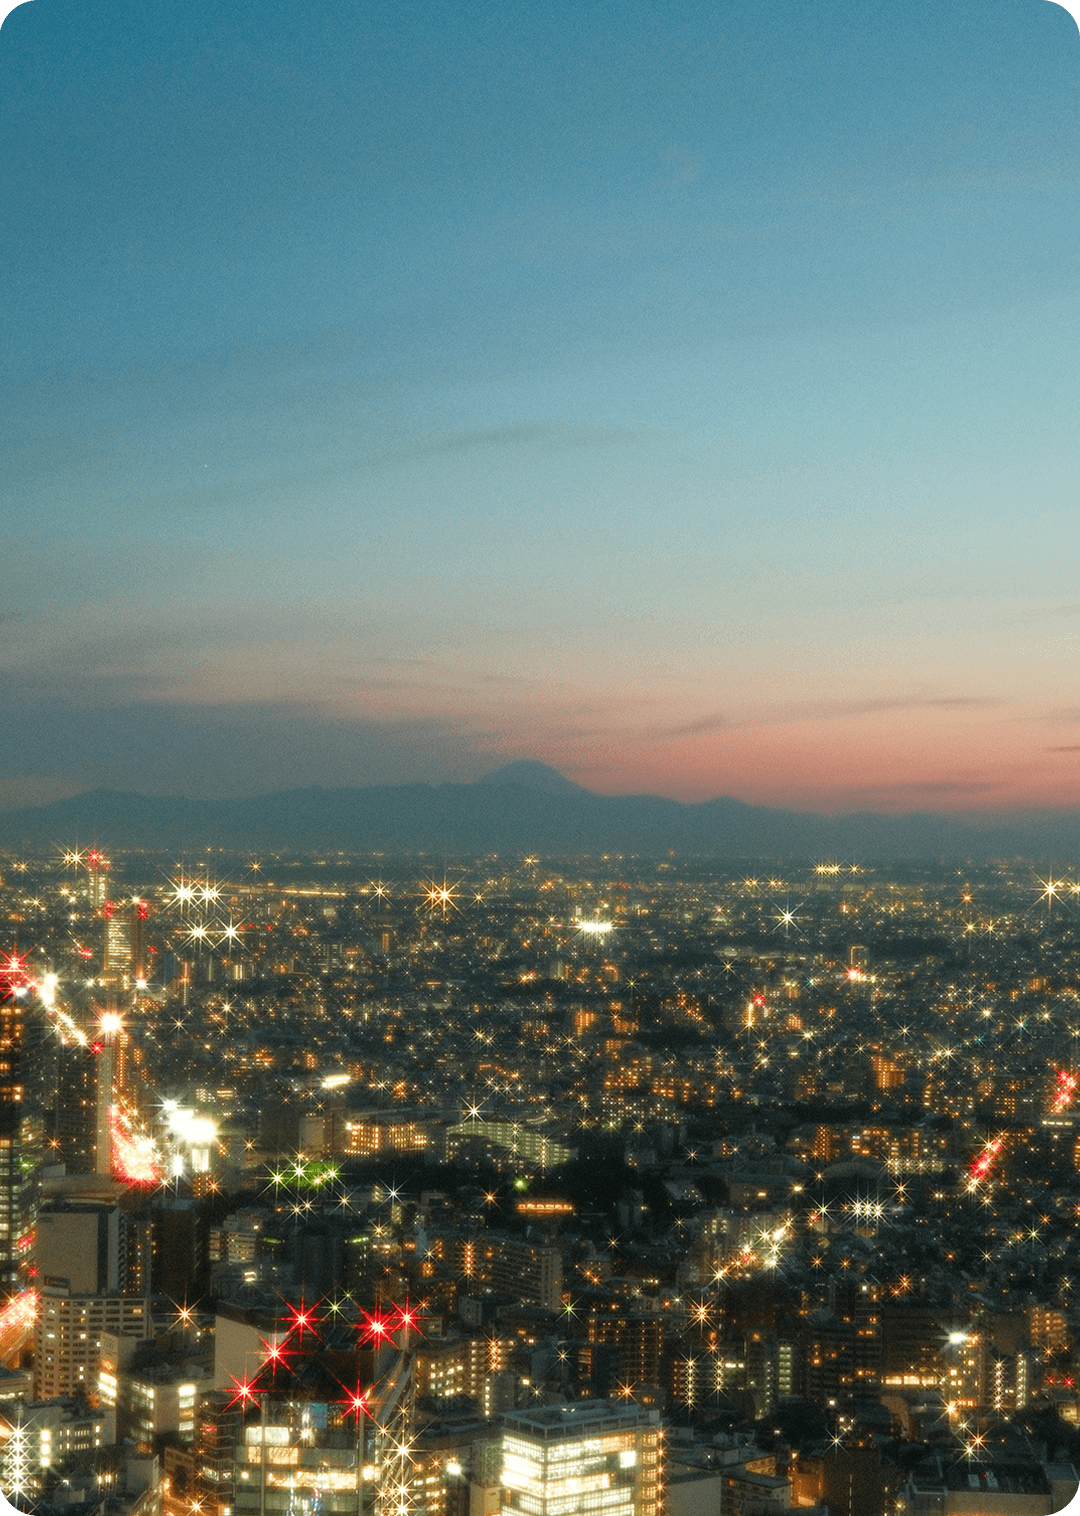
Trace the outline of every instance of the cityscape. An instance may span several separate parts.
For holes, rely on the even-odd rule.
[[[1080,130],[1078,0],[680,0],[394,0],[4,0],[0,5],[0,710],[0,1516],[308,1516],[1042,1516],[1080,1509]]]
[[[792,1508],[834,1516],[1061,1510],[1080,1484],[1080,876],[1014,858],[970,867],[842,859],[735,867],[698,858],[194,853],[183,857],[78,843],[3,859],[2,1064],[0,1483],[20,1510],[171,1516],[336,1512],[370,1516],[493,1516],[499,1511],[748,1516]]]

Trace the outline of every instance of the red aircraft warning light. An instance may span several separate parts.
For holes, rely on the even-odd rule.
[[[348,1392],[345,1399],[336,1403],[344,1406],[344,1416],[353,1415],[358,1424],[363,1414],[373,1418],[374,1414],[368,1398],[368,1391],[357,1386],[356,1390]]]
[[[236,1392],[228,1402],[229,1406],[239,1403],[243,1411],[248,1405],[256,1400],[256,1390],[254,1385],[251,1381],[238,1379],[234,1376],[230,1376]]]
[[[313,1331],[319,1325],[319,1320],[312,1307],[308,1307],[302,1299],[299,1307],[291,1307],[288,1323],[288,1333],[296,1331],[302,1339],[304,1331]]]
[[[1004,1146],[1004,1138],[999,1137],[986,1141],[981,1151],[969,1165],[972,1186],[985,1182],[989,1177],[994,1165]]]
[[[360,1325],[359,1329],[362,1340],[369,1343],[384,1343],[390,1340],[394,1329],[391,1316],[382,1314],[377,1310],[373,1312],[363,1312],[363,1321]]]
[[[1056,1115],[1061,1115],[1072,1105],[1080,1080],[1080,1076],[1068,1070],[1058,1070],[1056,1077],[1051,1114]]]

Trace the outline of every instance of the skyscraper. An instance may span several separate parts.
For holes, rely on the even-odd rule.
[[[96,910],[103,908],[108,898],[108,881],[109,861],[97,848],[85,853],[85,863],[87,874],[89,901],[92,908]]]
[[[32,994],[28,986],[8,983],[0,1004],[0,1290],[15,1291],[27,1282],[31,1265],[40,1192],[43,1129],[40,1102],[40,1071],[34,1045],[40,1031],[33,1019]]]
[[[105,923],[103,965],[103,976],[110,985],[129,988],[146,979],[146,925],[148,917],[148,903],[144,900],[135,898],[122,901],[106,901],[103,906]]]
[[[93,1172],[95,1165],[96,1130],[96,1088],[97,1058],[84,1043],[54,1039],[46,1047],[46,1065],[44,1078],[46,1134],[51,1161],[63,1162],[69,1174]]]

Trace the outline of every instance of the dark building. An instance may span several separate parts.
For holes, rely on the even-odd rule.
[[[41,1287],[63,1289],[73,1294],[102,1295],[117,1293],[136,1295],[147,1294],[150,1244],[149,1215],[146,1208],[124,1199],[126,1203],[110,1204],[97,1202],[46,1201],[38,1215],[37,1262]]]
[[[34,1018],[34,998],[28,987],[8,981],[0,985],[6,992],[0,1000],[0,1289],[11,1291],[21,1288],[30,1279],[37,1214],[39,1209],[43,1139],[41,1108],[42,1062],[42,1029]]]
[[[154,1199],[152,1206],[152,1289],[155,1294],[164,1294],[178,1302],[197,1299],[205,1292],[209,1276],[208,1243],[204,1221],[198,1202],[190,1198]]]
[[[96,1056],[86,1047],[76,1042],[66,1043],[54,1038],[47,1050],[45,1075],[44,1134],[50,1161],[63,1162],[69,1174],[94,1172],[97,1140]]]

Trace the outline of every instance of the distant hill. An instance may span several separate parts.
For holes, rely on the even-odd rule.
[[[582,795],[590,793],[584,787],[569,779],[554,767],[534,760],[516,760],[481,777],[476,783],[480,785],[493,786],[515,785],[553,795]]]
[[[1080,857],[1080,815],[1073,813],[961,818],[930,814],[891,816],[867,812],[837,818],[751,805],[725,797],[693,805],[650,795],[606,796],[587,790],[544,764],[519,761],[470,784],[376,786],[342,789],[311,787],[235,800],[201,801],[98,790],[53,803],[0,810],[0,846],[41,848],[96,839],[109,845],[177,849],[212,845],[238,849],[480,853],[500,853],[682,855],[748,860],[755,858],[978,861],[1001,855],[1064,860]]]

